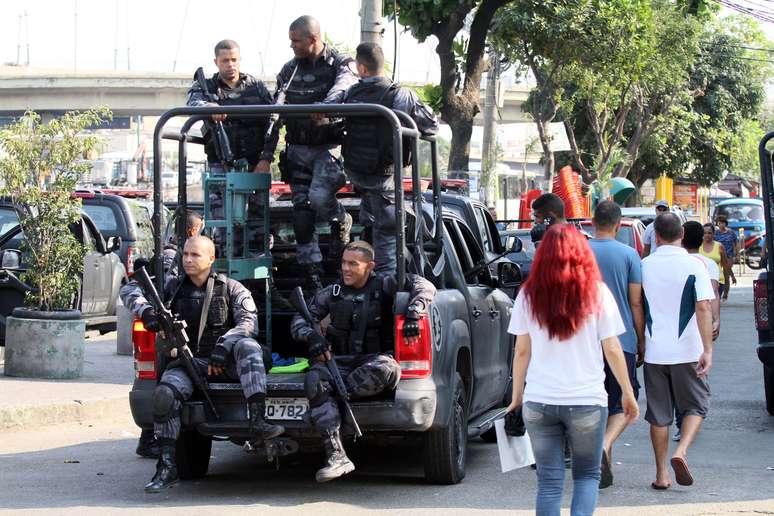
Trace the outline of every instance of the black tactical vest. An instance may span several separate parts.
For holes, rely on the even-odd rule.
[[[336,282],[333,287],[333,295],[329,309],[331,322],[327,329],[326,335],[331,342],[334,353],[346,355],[387,352],[394,349],[391,326],[391,304],[389,299],[385,299],[381,286],[381,279],[372,277],[362,289],[355,289]]]
[[[339,53],[327,45],[322,55],[313,64],[306,59],[293,59],[284,66],[279,75],[282,84],[286,84],[298,64],[298,68],[293,79],[287,90],[286,99],[286,104],[312,104],[322,102],[334,84],[340,67],[352,61],[352,58]],[[307,117],[300,118],[289,118],[285,119],[286,133],[285,139],[287,143],[302,145],[314,145],[339,144],[341,137],[341,123],[318,124]]]
[[[345,123],[345,133],[342,145],[342,154],[347,171],[361,176],[388,175],[392,174],[393,156],[393,132],[390,124],[382,117],[349,117]],[[380,77],[377,81],[359,82],[348,90],[345,103],[360,103],[379,104],[392,109],[399,86],[385,77]],[[408,145],[404,145],[403,153],[406,157],[409,150]]]
[[[186,330],[189,340],[189,346],[196,357],[208,358],[218,339],[226,333],[233,325],[233,319],[230,310],[226,278],[217,274],[215,281],[206,323],[201,339],[197,344],[200,318],[206,291],[206,284],[201,287],[194,286],[187,277],[182,278],[173,295],[171,303],[172,312],[185,320],[187,324]]]
[[[267,119],[239,119],[229,116],[223,123],[226,130],[233,155],[235,159],[247,159],[251,170],[258,163],[261,152],[264,146],[264,137]],[[218,78],[218,73],[207,79],[207,86],[209,91],[217,95],[218,99],[217,103],[223,106],[246,105],[261,105],[266,103],[265,99],[261,98],[257,80],[253,76],[246,74],[240,74],[240,80],[234,89],[223,89],[222,85]],[[212,140],[212,131],[206,131],[205,138],[205,151],[210,162],[217,162],[217,156]]]

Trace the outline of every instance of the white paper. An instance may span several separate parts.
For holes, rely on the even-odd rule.
[[[505,472],[529,466],[535,463],[533,452],[528,434],[525,432],[524,436],[519,437],[507,435],[504,428],[505,422],[503,418],[494,421],[501,467],[501,471]]]

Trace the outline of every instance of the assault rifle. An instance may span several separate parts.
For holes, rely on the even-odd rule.
[[[344,417],[349,420],[354,428],[356,438],[362,437],[362,433],[353,413],[349,401],[349,395],[345,384],[334,359],[333,358],[325,363],[329,373],[332,377],[335,397],[339,400],[344,410]],[[305,301],[301,287],[296,287],[291,293],[289,297],[289,302],[293,307],[312,327],[315,332],[321,334],[319,323],[312,316]]]
[[[219,420],[219,415],[213,402],[209,395],[207,382],[199,373],[193,361],[193,355],[188,345],[189,339],[185,329],[187,325],[185,321],[176,318],[164,304],[145,268],[143,267],[136,271],[134,277],[147,297],[159,320],[161,328],[167,339],[170,339],[173,347],[177,352],[177,357],[183,364],[194,386],[201,391],[215,416]]]
[[[277,94],[277,98],[275,100],[275,105],[285,105],[287,92],[295,76],[298,69],[298,63],[294,69],[289,79],[279,90]],[[265,141],[270,139],[275,125],[279,118],[279,114],[273,113],[270,117],[266,132],[264,137]]]
[[[235,164],[233,155],[225,128],[222,122],[209,120],[205,122],[205,126],[214,131],[212,140],[217,157],[225,169],[234,168]],[[208,101],[216,104],[218,100],[217,96],[209,91],[202,67],[199,67],[195,73],[195,79],[204,93]]]

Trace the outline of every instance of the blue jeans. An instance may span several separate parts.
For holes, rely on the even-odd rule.
[[[537,467],[538,485],[536,512],[537,516],[559,516],[564,484],[564,444],[566,439],[569,443],[572,456],[573,492],[571,511],[572,516],[592,515],[596,506],[600,476],[600,467],[605,429],[608,411],[606,407],[593,405],[573,406],[551,405],[532,402],[525,402],[522,413],[531,441]]]

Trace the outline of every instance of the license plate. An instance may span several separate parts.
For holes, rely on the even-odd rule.
[[[308,400],[305,398],[266,398],[266,407],[265,418],[275,420],[301,420],[308,409]]]

